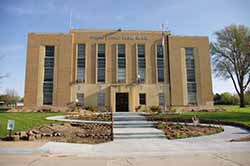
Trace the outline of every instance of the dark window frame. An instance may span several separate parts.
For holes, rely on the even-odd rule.
[[[142,105],[146,105],[147,101],[146,103],[146,93],[139,93],[139,104]]]
[[[43,104],[46,105],[52,105],[53,103],[53,93],[54,87],[53,83],[54,77],[54,70],[55,52],[55,46],[45,46],[45,50],[44,65],[44,70],[43,87]]]
[[[104,44],[98,44],[97,47],[98,47],[97,51],[98,49],[97,56],[97,82],[100,83],[105,83],[106,79],[105,77],[106,77],[106,52],[105,54],[106,50],[106,45]]]
[[[157,51],[157,75],[158,79],[157,77],[158,82],[162,82],[161,83],[165,81],[165,72],[164,72],[165,70],[164,65],[165,67],[164,62],[164,46],[160,45],[162,44],[157,44],[157,49],[156,47]]]

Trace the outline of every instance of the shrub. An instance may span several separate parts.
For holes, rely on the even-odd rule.
[[[158,106],[151,106],[150,109],[151,111],[157,113],[161,112],[161,108]]]
[[[214,103],[220,105],[220,104],[223,105],[234,105],[239,104],[239,99],[238,95],[232,94],[228,92],[224,92],[226,93],[222,93],[220,94],[216,93],[214,96]]]
[[[162,129],[166,128],[167,124],[163,122],[159,123],[157,127],[160,129]]]

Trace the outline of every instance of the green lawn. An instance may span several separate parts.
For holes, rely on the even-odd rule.
[[[38,125],[53,123],[53,121],[46,120],[45,118],[49,116],[63,115],[62,114],[64,113],[32,113],[22,112],[14,113],[4,112],[0,112],[0,138],[5,137],[7,134],[8,133],[7,128],[7,121],[10,120],[15,120],[15,130],[13,131],[25,131],[35,126],[40,126]]]
[[[245,124],[250,125],[250,107],[242,108],[241,108],[238,106],[215,106],[218,107],[222,107],[226,109],[228,111],[224,112],[190,112],[179,114],[170,114],[172,115],[166,114],[162,114],[156,115],[156,117],[163,118],[170,118],[168,119],[174,118],[178,118],[191,119],[195,114],[198,118],[203,119],[216,120],[220,120],[236,122],[244,123]]]

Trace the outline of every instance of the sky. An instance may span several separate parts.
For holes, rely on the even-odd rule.
[[[250,0],[177,0],[91,0],[22,0],[0,0],[0,73],[8,74],[8,77],[0,81],[0,94],[5,92],[6,88],[16,89],[19,95],[23,97],[24,91],[25,70],[26,58],[27,36],[29,32],[51,32],[64,33],[69,31],[70,13],[72,13],[71,21],[73,28],[86,29],[117,29],[119,28],[131,30],[160,30],[161,24],[165,24],[172,35],[197,35],[208,36],[211,42],[215,40],[214,32],[232,24],[242,24],[250,27]],[[227,92],[235,93],[232,82],[228,80],[213,77],[213,93],[229,91]]]

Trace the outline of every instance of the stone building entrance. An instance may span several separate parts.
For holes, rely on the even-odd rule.
[[[128,93],[116,93],[116,112],[129,112],[129,102]]]

